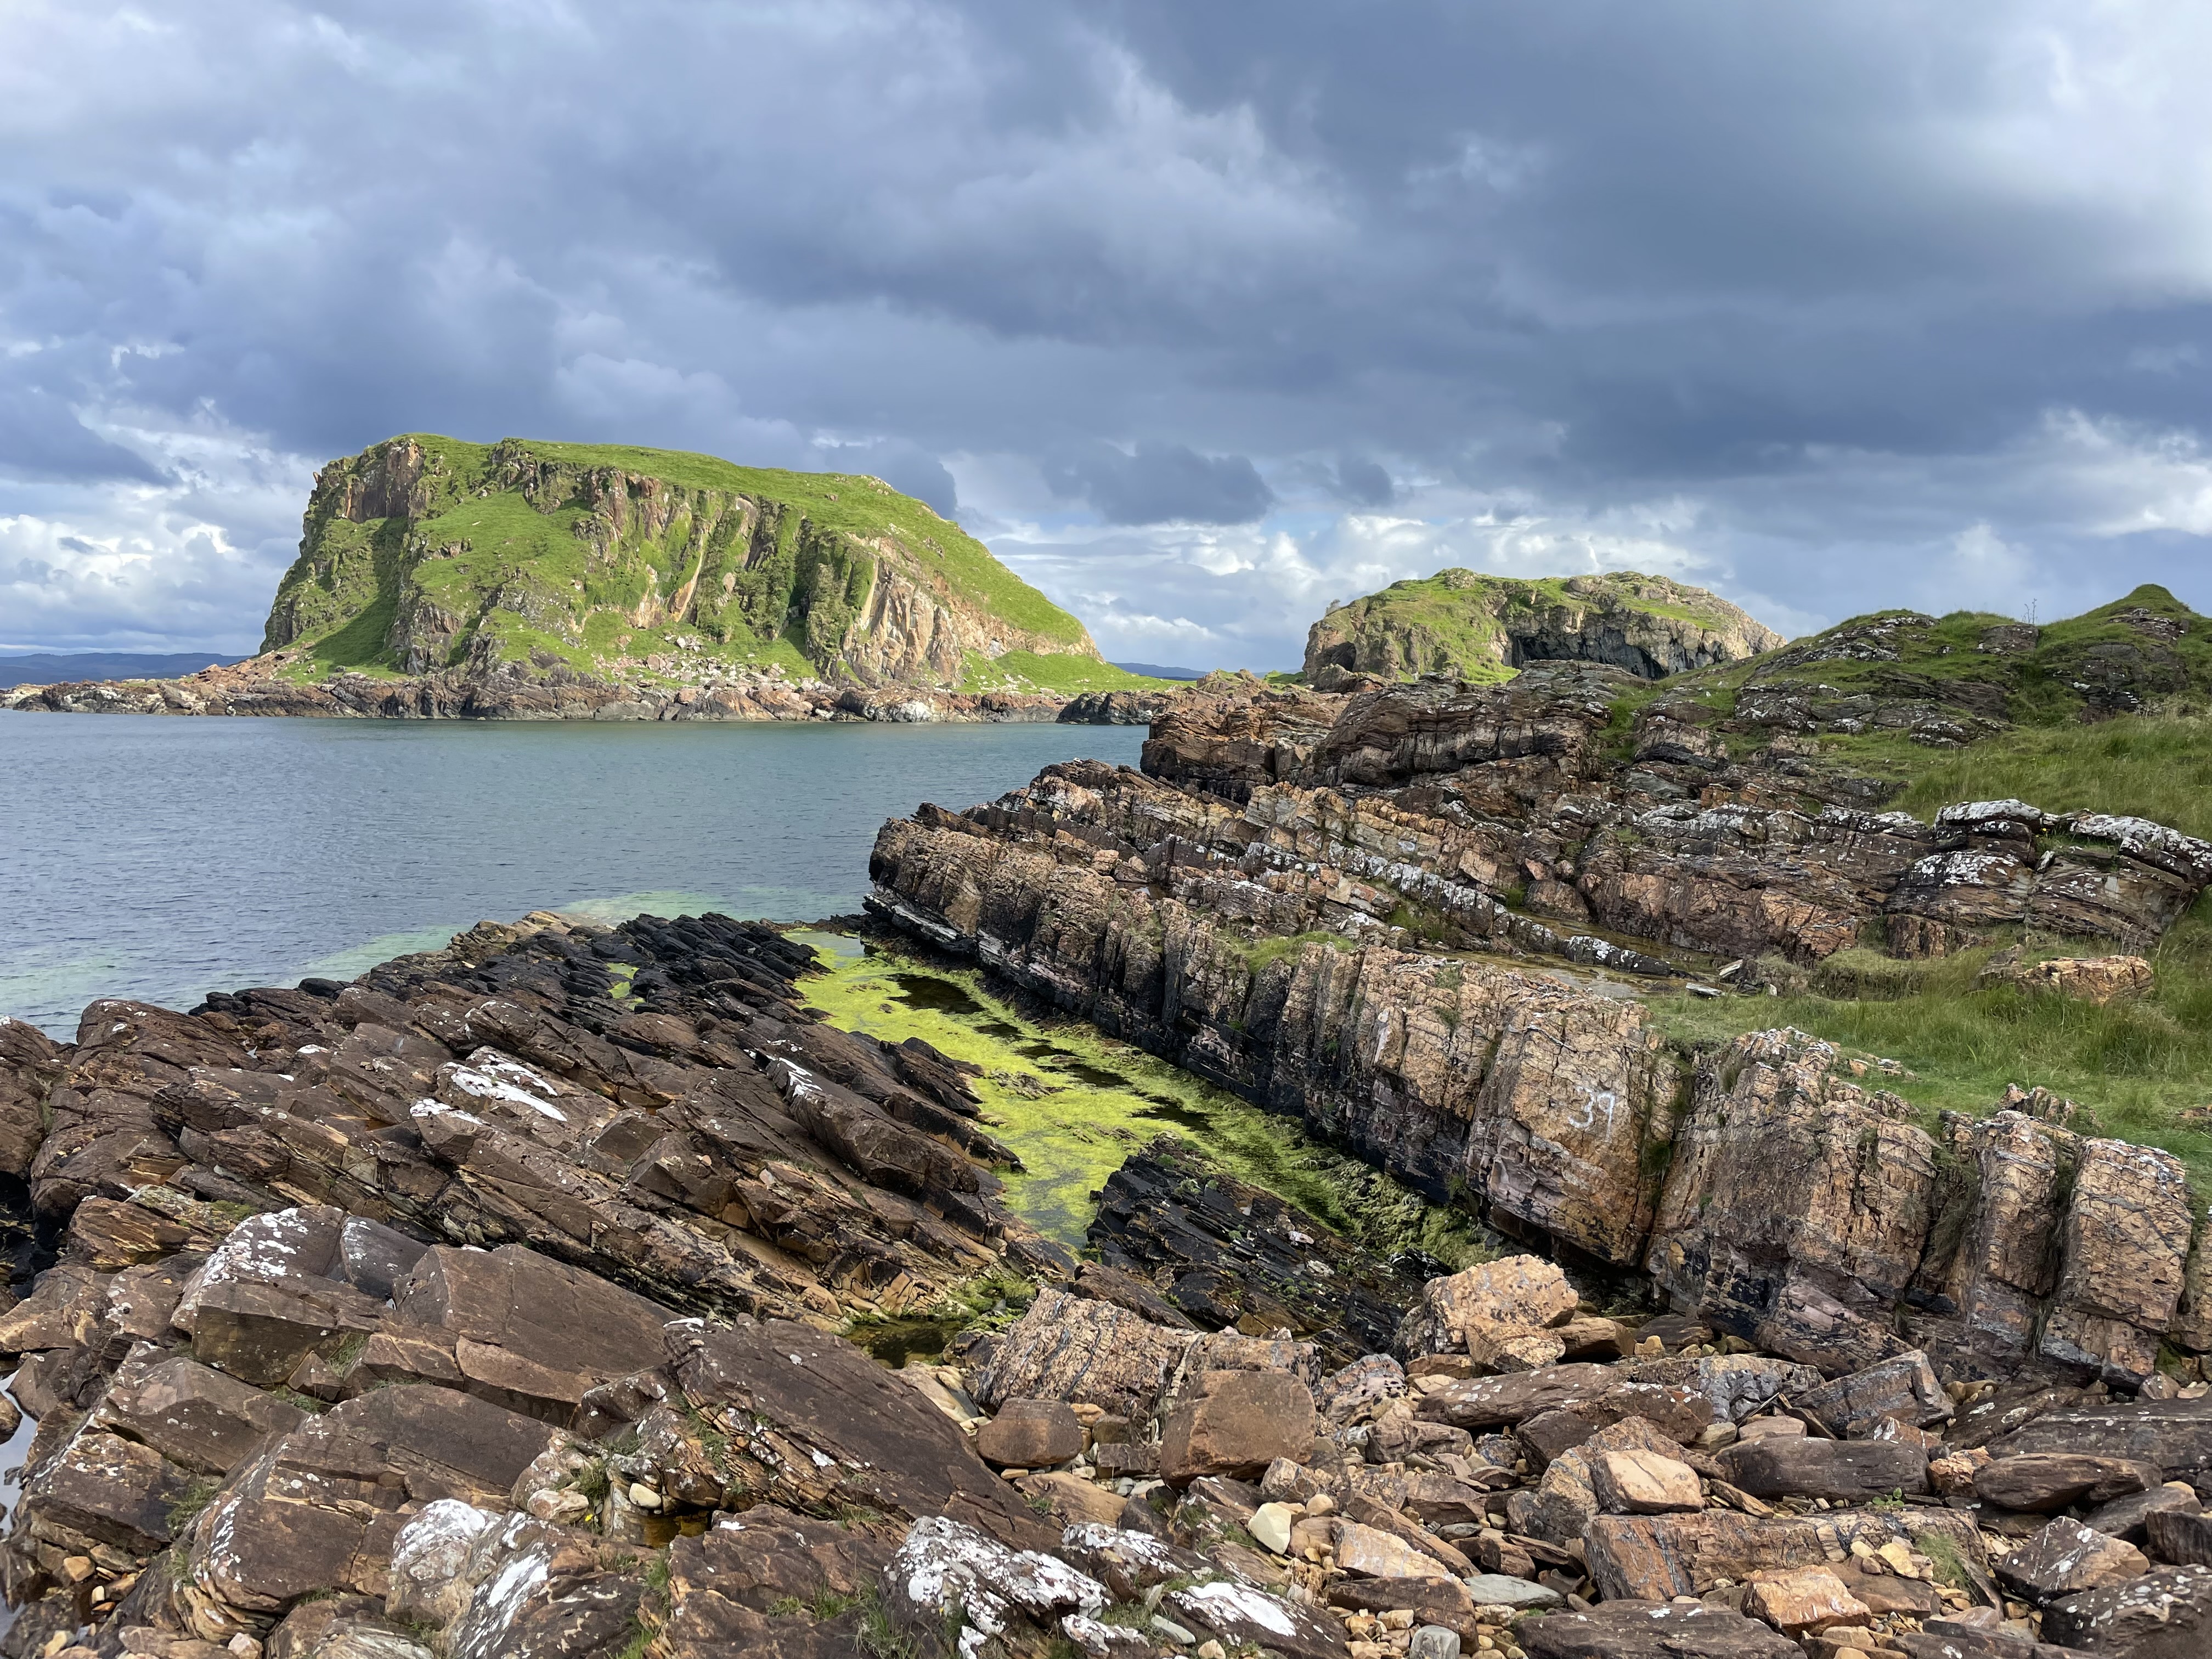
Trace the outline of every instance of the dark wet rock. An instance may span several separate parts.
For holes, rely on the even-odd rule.
[[[1804,1497],[1848,1504],[1900,1492],[1913,1495],[1929,1490],[1928,1455],[1922,1448],[1879,1442],[1842,1442],[1804,1437],[1769,1437],[1724,1448],[1714,1459],[1723,1480],[1759,1498]]]
[[[1798,1644],[1765,1625],[1723,1607],[1616,1600],[1595,1608],[1551,1613],[1521,1625],[1516,1634],[1531,1659],[1799,1659],[1802,1650]]]
[[[2125,1659],[2193,1659],[2212,1650],[2212,1569],[2199,1565],[2162,1567],[2125,1583],[2092,1589],[2053,1603],[2045,1613],[2042,1632],[2051,1640],[2094,1653],[2125,1656]]]
[[[2144,1546],[2151,1559],[2167,1564],[2212,1566],[2212,1516],[2175,1510],[2148,1513],[2143,1522]]]
[[[2059,1518],[2049,1522],[2016,1549],[1997,1559],[1995,1570],[1999,1579],[2013,1592],[2038,1603],[2136,1578],[2148,1569],[2147,1559],[2131,1543],[2096,1532],[2071,1519]]]
[[[1156,1142],[1126,1162],[1108,1181],[1088,1237],[1104,1264],[1153,1285],[1162,1297],[1202,1328],[1263,1335],[1282,1329],[1316,1345],[1322,1364],[1332,1368],[1389,1347],[1400,1316],[1420,1293],[1419,1280],[1340,1238],[1322,1224],[1272,1194],[1225,1176],[1192,1152],[1170,1140]]]
[[[2212,1486],[2212,1395],[2193,1400],[2112,1402],[2044,1411],[2020,1427],[1988,1442],[1987,1449],[1994,1458],[2056,1452],[2126,1459],[2154,1464],[2166,1478],[2188,1480],[2202,1495]]]

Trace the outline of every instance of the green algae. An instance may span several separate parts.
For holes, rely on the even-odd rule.
[[[810,932],[795,936],[822,951],[828,966],[799,985],[807,1003],[838,1025],[894,1042],[918,1036],[950,1057],[981,1068],[973,1083],[992,1133],[1018,1154],[1025,1168],[1004,1176],[1011,1207],[1045,1235],[1079,1249],[1096,1207],[1096,1194],[1127,1158],[1164,1133],[1190,1141],[1225,1173],[1281,1196],[1357,1243],[1380,1253],[1418,1249],[1453,1267],[1488,1255],[1470,1215],[1429,1202],[1396,1182],[1317,1139],[1294,1121],[1273,1114],[1080,1022],[1036,1019],[992,994],[979,972],[924,961],[884,945]]]

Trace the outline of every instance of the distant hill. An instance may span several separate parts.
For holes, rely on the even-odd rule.
[[[656,661],[856,684],[1069,692],[1125,689],[1133,678],[1102,659],[1082,623],[1015,575],[959,526],[872,477],[746,468],[711,456],[632,447],[505,440],[489,446],[421,433],[392,439],[322,468],[307,507],[300,556],[282,580],[268,619],[263,651],[290,650],[288,674],[315,680],[339,670],[414,676],[448,668],[483,675],[508,664],[584,671],[627,682]]]
[[[0,654],[0,690],[26,684],[177,678],[213,665],[230,665],[247,659],[208,653],[145,653],[112,652],[94,653]]]
[[[1481,684],[1507,679],[1529,661],[1572,659],[1606,662],[1649,678],[1739,660],[1784,644],[1784,637],[1706,590],[1632,572],[1534,580],[1499,577],[1455,567],[1425,579],[1408,580],[1331,611],[1310,629],[1303,671],[1307,682],[1326,690],[1330,670],[1401,680],[1437,672]]]
[[[1194,682],[1204,678],[1209,671],[1134,662],[1119,662],[1113,665],[1130,674],[1158,679]]]

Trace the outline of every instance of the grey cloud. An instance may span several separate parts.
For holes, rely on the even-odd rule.
[[[2212,212],[2192,182],[2206,121],[2171,66],[2212,51],[2212,15],[2177,0],[2092,9],[2036,0],[1934,11],[1823,0],[1776,12],[1655,10],[1622,0],[1476,11],[1457,0],[855,0],[832,9],[715,8],[645,0],[620,11],[456,3],[209,0],[144,33],[107,28],[95,8],[0,11],[0,88],[11,161],[0,189],[0,515],[38,519],[50,562],[131,532],[206,597],[255,613],[283,558],[268,482],[236,465],[204,485],[173,472],[167,436],[213,429],[292,470],[403,429],[616,439],[879,474],[939,506],[1032,535],[1040,581],[1147,660],[1198,629],[1222,649],[1279,653],[1302,631],[1277,606],[1284,572],[1205,552],[1224,527],[1262,521],[1318,548],[1347,507],[1433,527],[1339,559],[1303,605],[1410,573],[1403,561],[1492,556],[1471,514],[1552,527],[1526,546],[1696,559],[1700,578],[1812,622],[1923,592],[2000,605],[2159,579],[2211,609],[2212,410],[2199,369],[2212,349]],[[100,582],[71,580],[40,627],[139,626],[161,581],[118,611]],[[1100,524],[1192,526],[1178,554],[1096,534]],[[1035,490],[954,499],[962,457]],[[193,523],[221,526],[234,553],[188,550]]]
[[[1108,524],[1136,526],[1174,521],[1213,525],[1248,523],[1263,517],[1275,497],[1250,461],[1243,456],[1206,456],[1180,444],[1144,440],[1129,453],[1107,443],[1050,461],[1046,476],[1060,495],[1088,500]]]
[[[1370,507],[1389,506],[1396,497],[1395,485],[1389,471],[1376,461],[1354,457],[1344,457],[1335,465],[1334,483],[1336,493],[1346,501]]]

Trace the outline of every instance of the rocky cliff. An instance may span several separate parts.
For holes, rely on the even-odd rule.
[[[1130,678],[1103,663],[1084,627],[1008,571],[957,526],[872,477],[743,468],[710,457],[630,448],[505,441],[489,447],[415,434],[392,440],[322,469],[307,508],[300,556],[280,584],[264,636],[264,653],[304,646],[328,664],[407,672],[546,659],[604,673],[665,653],[850,683],[959,688],[964,682],[1019,678],[994,663],[1061,657],[1085,684],[1060,689],[1108,689]]]
[[[1451,568],[1430,578],[1401,581],[1377,593],[1333,609],[1310,630],[1304,665],[1304,680],[1319,690],[1342,690],[1349,676],[1369,675],[1393,681],[1434,672],[1477,683],[1496,683],[1528,663],[1566,659],[1606,663],[1649,678],[1740,660],[1783,645],[1784,638],[1709,592],[1657,577],[1624,572],[1534,580],[1487,575]]]
[[[1800,733],[1792,702],[1717,704],[1692,679],[1655,689],[1610,666],[1552,662],[1488,687],[1435,680],[1341,696],[1304,691],[1200,692],[1156,721],[1140,772],[1086,762],[1050,768],[1027,788],[959,815],[930,807],[881,831],[872,865],[877,912],[909,933],[979,961],[1003,980],[1307,1124],[1440,1200],[1463,1196],[1498,1229],[1654,1279],[1680,1310],[1789,1357],[1825,1365],[1871,1364],[1906,1343],[1936,1355],[1949,1376],[2148,1377],[2160,1356],[2212,1350],[2199,1292],[2185,1300],[2193,1210],[2180,1158],[2067,1126],[2068,1104],[1970,1113],[1917,1109],[1881,1086],[1903,1069],[1786,1030],[1689,1043],[1668,1036],[1640,989],[1725,999],[1822,974],[1838,997],[1881,968],[1993,949],[2152,953],[2212,884],[2212,844],[2144,818],[2096,811],[2047,811],[2018,799],[1953,801],[1923,818],[1879,809],[1897,785]],[[2082,984],[2144,982],[2081,972]],[[2125,1237],[2103,1269],[2084,1265]]]

